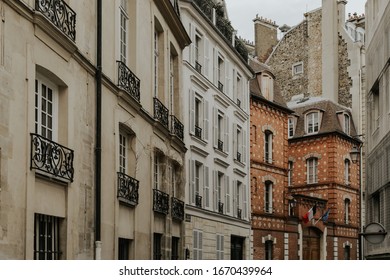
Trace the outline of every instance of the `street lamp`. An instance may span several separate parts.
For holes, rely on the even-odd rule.
[[[353,163],[357,163],[360,153],[360,152],[356,146],[353,146],[353,147],[350,153],[351,159]]]

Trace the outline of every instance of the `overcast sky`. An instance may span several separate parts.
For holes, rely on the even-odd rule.
[[[318,8],[321,6],[322,0],[225,0],[227,5],[228,15],[233,27],[238,31],[238,36],[240,36],[251,41],[254,41],[254,28],[253,19],[257,16],[265,18],[275,21],[277,25],[281,26],[286,24],[292,27],[300,23],[303,19],[303,14],[307,12]],[[348,0],[346,7],[346,17],[349,13],[353,14],[355,11],[360,15],[364,13],[364,7],[366,0]]]

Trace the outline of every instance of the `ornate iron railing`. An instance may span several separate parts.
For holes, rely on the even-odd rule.
[[[137,101],[140,102],[140,80],[125,64],[121,61],[117,61],[118,65],[118,87],[124,90],[125,91]]]
[[[118,180],[118,189],[117,196],[121,202],[123,202],[131,206],[134,206],[138,204],[139,196],[139,181],[123,173],[119,172],[117,172]]]
[[[172,205],[171,208],[172,206],[171,214],[173,219],[179,220],[182,221],[184,220],[184,202],[174,197],[172,197],[171,201]]]
[[[241,219],[242,217],[242,209],[238,208],[237,209],[237,218]]]
[[[31,132],[31,153],[30,170],[35,169],[41,172],[52,175],[70,182],[73,182],[74,172],[73,163],[74,155],[74,151],[55,142],[39,135]]]
[[[202,65],[197,61],[195,61],[195,68],[197,72],[201,74],[202,72]]]
[[[202,128],[199,127],[195,125],[195,136],[200,139],[202,138]]]
[[[156,212],[161,213],[167,215],[169,211],[169,195],[159,190],[155,189],[153,191],[153,210]]]
[[[239,152],[237,152],[237,161],[241,162],[241,153]]]
[[[183,141],[184,139],[184,125],[173,115],[171,115],[171,133],[176,136],[181,140]]]
[[[223,151],[223,143],[224,145],[223,141],[219,140],[218,141],[218,148],[217,146],[218,150]]]
[[[222,202],[218,202],[218,212],[222,214],[224,213],[224,203]]]
[[[216,21],[216,26],[225,38],[230,42],[232,42],[233,34],[234,30],[230,23],[226,18],[217,16]]]
[[[155,97],[154,100],[154,118],[158,121],[164,126],[168,129],[169,129],[169,111],[162,103],[159,99]]]
[[[224,86],[219,80],[218,83],[218,89],[222,92],[223,92],[223,88]]]
[[[212,21],[213,15],[213,10],[214,4],[209,0],[194,0],[194,1],[196,4],[202,11],[206,16],[207,17]]]
[[[48,19],[68,37],[75,42],[76,36],[76,13],[71,9],[69,5],[62,0],[35,0],[35,9],[40,12]]]
[[[201,196],[198,194],[196,194],[195,199],[195,204],[196,206],[201,208],[202,206],[202,196]]]

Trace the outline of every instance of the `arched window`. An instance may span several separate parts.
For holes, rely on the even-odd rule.
[[[266,163],[268,163],[272,164],[273,160],[272,159],[273,150],[272,152],[273,146],[273,134],[270,130],[266,130],[264,133],[264,159]]]
[[[273,197],[273,183],[270,181],[266,181],[265,184],[265,193],[264,198],[265,206],[264,208],[266,213],[273,213],[272,203]]]
[[[344,201],[344,218],[345,224],[350,224],[351,220],[350,219],[350,206],[351,202],[349,198],[346,198]]]
[[[314,157],[307,159],[306,163],[307,167],[307,183],[309,184],[313,184],[318,182],[318,159]]]
[[[344,180],[346,185],[349,185],[350,183],[350,165],[351,167],[350,161],[349,159],[345,159],[344,174]]]

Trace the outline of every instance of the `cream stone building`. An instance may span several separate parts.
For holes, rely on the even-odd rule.
[[[186,238],[185,243],[187,259],[252,259],[250,212],[249,169],[250,164],[249,149],[249,80],[253,75],[247,63],[247,53],[243,44],[237,37],[227,18],[226,7],[224,1],[199,0],[180,0],[182,21],[192,40],[191,46],[184,51],[183,79],[184,95],[184,138],[188,150],[186,156],[186,212],[185,216]]]
[[[185,179],[184,110],[179,102],[182,98],[182,50],[191,42],[181,22],[177,2],[168,0],[100,1],[81,1],[4,0],[0,2],[0,155],[0,259],[184,259],[184,219]]]

